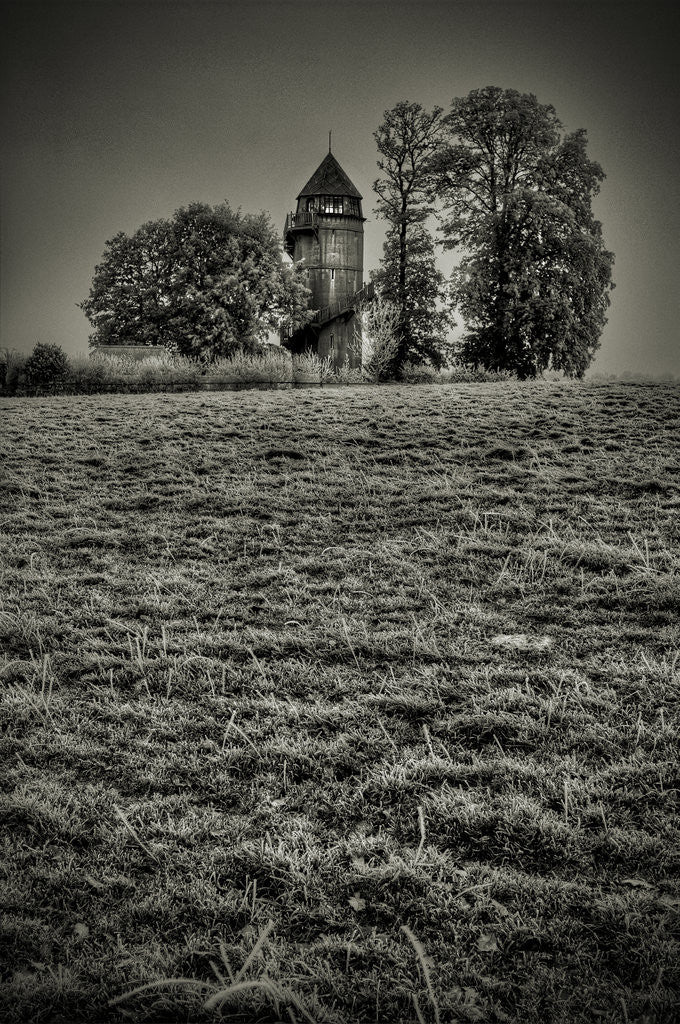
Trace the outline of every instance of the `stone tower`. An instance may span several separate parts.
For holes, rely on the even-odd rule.
[[[348,355],[352,366],[361,362],[352,343],[355,331],[354,315],[363,285],[363,232],[362,197],[330,151],[297,196],[297,209],[288,215],[284,230],[284,249],[303,271],[303,280],[312,292],[310,308],[317,312],[314,321],[302,330],[283,329],[283,343],[295,353],[310,349],[323,357],[330,356],[336,366],[342,365]]]

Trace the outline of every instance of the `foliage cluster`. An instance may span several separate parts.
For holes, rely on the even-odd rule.
[[[0,387],[5,394],[15,394],[23,377],[23,373],[25,365],[27,359],[27,355],[14,349],[5,348],[0,350]]]
[[[294,384],[357,384],[384,380],[389,376],[396,349],[397,309],[379,297],[359,314],[364,328],[356,334],[355,343],[362,346],[362,367],[351,367],[348,359],[343,366],[335,367],[331,358],[322,358],[310,350],[292,356],[287,350],[269,346],[258,352],[235,351],[232,355],[210,361],[168,353],[143,359],[126,358],[122,355],[75,356],[68,358],[58,346],[37,345],[38,360],[5,350],[0,361],[5,379],[0,394],[88,394],[106,392],[149,392],[161,390],[194,390],[206,384],[261,385]],[[513,376],[508,372],[486,371],[454,364],[444,371],[406,361],[400,369],[400,380],[405,383],[442,383],[505,380]],[[23,372],[26,363],[41,367],[40,377],[29,377]],[[49,360],[41,356],[45,347],[52,353]]]
[[[394,335],[390,335],[384,348],[375,348],[367,333],[364,367],[350,367],[348,358],[343,366],[335,367],[331,358],[324,358],[310,350],[294,355],[270,347],[263,352],[234,352],[229,356],[209,362],[187,356],[169,354],[145,359],[127,359],[122,355],[78,356],[69,357],[66,372],[53,377],[44,376],[40,384],[29,383],[23,373],[24,359],[12,354],[7,363],[7,377],[4,387],[0,385],[0,395],[94,394],[109,392],[132,393],[173,390],[193,391],[210,384],[220,385],[337,384],[366,384],[384,380],[389,372],[389,361],[394,355]],[[510,371],[490,371],[454,363],[447,368],[439,370],[407,360],[399,369],[399,380],[406,384],[442,384],[503,381],[513,379]]]
[[[466,331],[458,354],[461,359],[493,369],[512,369],[521,377],[533,377],[550,368],[581,377],[598,347],[610,300],[613,254],[604,247],[601,224],[594,217],[592,203],[605,176],[601,166],[587,157],[585,130],[564,134],[553,106],[540,104],[534,95],[490,86],[453,100],[448,115],[437,106],[430,115],[419,104],[402,102],[390,111],[376,134],[383,177],[375,183],[379,213],[389,224],[382,267],[375,280],[387,295],[395,297],[402,312],[401,355],[414,361],[442,362],[438,339],[447,323],[443,282],[435,267],[433,240],[424,223],[434,211],[439,217],[444,247],[457,250],[460,258],[452,279],[450,297],[462,316]]]
[[[39,381],[29,380],[23,372],[25,357],[21,358],[15,353],[6,353],[7,377],[4,390],[6,394],[25,393],[49,393],[56,384],[60,393],[74,393],[85,394],[106,391],[145,391],[162,390],[168,387],[192,389],[204,382],[221,382],[238,384],[291,382],[295,362],[286,351],[267,346],[259,351],[235,351],[231,356],[208,361],[193,357],[185,357],[169,352],[144,359],[129,359],[122,355],[73,356],[68,358],[59,350],[64,359],[54,360],[59,372],[51,375],[45,371]]]
[[[406,360],[401,366],[399,372],[399,380],[407,384],[450,384],[473,383],[498,383],[514,379],[516,375],[510,370],[488,370],[483,367],[470,364],[464,364],[453,360],[445,367],[439,369],[425,363]]]
[[[50,384],[56,380],[64,378],[68,372],[69,366],[68,359],[62,348],[56,344],[44,343],[37,343],[23,365],[23,374],[29,387]]]
[[[119,344],[161,345],[183,355],[222,358],[238,350],[256,351],[261,341],[284,319],[305,323],[309,293],[297,272],[281,262],[279,239],[267,216],[236,213],[226,203],[213,207],[198,202],[175,212],[173,218],[146,223],[130,236],[122,231],[108,242],[101,264],[96,268],[89,297],[80,305],[95,329],[90,337],[91,346]]]
[[[449,306],[450,297],[444,276],[437,266],[434,238],[424,223],[410,224],[403,241],[404,247],[405,269],[403,287],[398,287],[400,249],[402,241],[392,228],[388,232],[380,268],[371,275],[379,295],[396,306],[400,315],[395,335],[397,340],[396,353],[392,365],[392,376],[399,372],[399,367],[407,360],[442,368],[454,357],[454,345],[446,339],[453,321]]]
[[[399,316],[397,331],[397,350],[391,366],[393,376],[406,359],[441,366],[446,362],[447,346],[444,339],[452,318],[446,310],[447,297],[444,278],[436,263],[433,238],[427,226],[428,219],[434,210],[430,167],[440,144],[443,112],[438,106],[429,114],[418,104],[401,102],[385,114],[385,119],[374,135],[380,155],[378,165],[383,175],[373,183],[378,199],[377,214],[388,221],[389,227],[380,268],[372,277],[380,294],[396,306]]]
[[[540,104],[534,95],[490,86],[453,100],[448,114],[438,105],[429,113],[420,104],[403,101],[387,112],[375,134],[381,175],[374,183],[378,214],[389,222],[381,266],[372,277],[381,296],[397,308],[396,349],[387,371],[381,367],[378,377],[395,377],[404,361],[442,368],[455,356],[464,362],[532,377],[550,368],[579,378],[591,362],[605,324],[612,285],[613,254],[606,249],[592,206],[604,176],[601,166],[587,157],[584,130],[565,134],[553,106]],[[237,351],[254,352],[267,333],[284,321],[304,325],[312,314],[307,308],[309,294],[299,272],[282,264],[279,240],[266,215],[235,214],[226,203],[213,207],[198,202],[177,211],[171,219],[146,223],[130,236],[122,231],[109,241],[88,297],[80,304],[93,326],[91,344],[160,344],[182,355],[228,357]],[[431,225],[433,215],[439,219],[443,246],[458,250],[459,262],[448,285],[437,265]],[[461,346],[454,346],[446,339],[457,307],[466,329]]]
[[[202,379],[206,372],[206,366],[201,360],[190,357],[179,357],[168,352],[167,356],[157,356],[141,360],[127,359],[123,356],[79,356],[71,359],[68,383],[75,391],[87,393],[99,390],[133,388],[137,390],[151,390],[155,387],[161,388],[165,385],[185,385],[189,387]]]
[[[314,1020],[320,1024],[453,1021],[671,1024],[678,1019],[678,738],[680,396],[678,387],[513,381],[503,387],[363,388],[304,392],[125,396],[3,403],[0,490],[0,812],[3,818],[3,1021],[97,1022]]]
[[[455,276],[454,293],[468,329],[462,349],[463,358],[475,358],[489,367],[513,366],[521,376],[534,376],[549,366],[580,378],[591,361],[605,323],[611,285],[613,255],[604,248],[601,225],[593,216],[592,202],[605,175],[600,166],[587,158],[585,130],[561,136],[562,127],[552,106],[540,105],[534,96],[488,87],[454,102],[446,121],[447,145],[437,158],[438,179],[447,212],[443,227],[447,246],[462,246],[466,253]]]
[[[400,311],[396,304],[378,292],[372,301],[365,303],[356,310],[354,342],[359,349],[362,376],[366,379],[377,383],[394,375],[394,368],[401,362],[399,345]]]

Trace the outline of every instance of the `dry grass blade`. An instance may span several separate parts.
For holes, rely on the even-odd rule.
[[[144,852],[155,861],[158,862],[158,857],[141,838],[128,820],[122,810],[118,807],[114,805],[114,811],[132,837]]]
[[[299,997],[295,995],[292,991],[288,990],[268,979],[251,979],[234,983],[212,995],[204,1004],[204,1008],[209,1011],[217,1009],[226,1001],[243,992],[252,991],[260,991],[266,994],[269,998],[278,1003],[291,1002],[310,1024],[316,1024],[316,1020],[308,1011]]]
[[[488,888],[492,884],[491,881],[486,881],[466,888],[455,893],[454,898],[459,898],[464,896],[472,892],[477,891],[481,889]]]
[[[232,729],[245,740],[245,741],[255,752],[259,757],[261,753],[252,741],[244,731],[243,729],[236,725],[234,720],[236,712],[233,712],[225,730],[223,742],[223,750],[226,743],[226,738],[231,728]]]
[[[415,858],[416,864],[419,860],[425,843],[426,835],[424,812],[422,806],[419,805],[417,809],[418,813],[418,819],[420,831],[420,840],[419,845],[416,851]]]
[[[397,745],[389,734],[382,721],[378,716],[377,721],[379,726],[381,730],[395,751],[399,751]]]
[[[193,979],[180,977],[176,978],[161,979],[143,984],[132,989],[108,1001],[109,1006],[117,1005],[145,992],[165,988],[171,988],[175,987],[184,988],[192,988],[196,990],[208,990],[217,988],[214,984]]]
[[[348,630],[346,622],[344,618],[341,618],[341,622],[348,646],[358,670],[361,671],[361,667],[357,658],[354,648],[350,639]]]
[[[221,958],[231,980],[230,984],[225,984],[225,979],[212,960],[210,964],[222,987],[218,987],[213,983],[183,977],[162,979],[138,986],[110,1000],[108,1006],[117,1005],[145,992],[166,988],[181,988],[213,992],[204,1003],[204,1008],[209,1011],[215,1010],[228,1000],[242,993],[252,991],[260,991],[276,1003],[292,1003],[309,1024],[316,1024],[315,1019],[309,1012],[300,998],[291,991],[267,978],[246,979],[244,976],[274,928],[274,920],[269,920],[238,973],[234,975],[228,962],[224,945],[220,943]]]
[[[424,948],[419,940],[407,925],[401,925],[401,929],[405,934],[413,947],[422,969],[429,997],[432,1004],[436,1024],[440,1024],[440,1016],[439,1009],[432,984],[429,967]],[[414,1005],[418,1006],[414,997]]]
[[[412,1001],[418,1022],[418,1024],[426,1024],[426,1022],[421,1009],[418,998],[416,993],[414,991],[411,995]]]
[[[244,977],[247,972],[248,968],[264,944],[274,927],[274,921],[270,919],[265,927],[260,934],[255,944],[248,955],[243,965],[234,978],[234,982],[237,983]],[[225,962],[225,967],[229,966]]]

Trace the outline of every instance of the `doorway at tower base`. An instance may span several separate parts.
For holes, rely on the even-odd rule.
[[[361,368],[361,340],[359,332],[360,321],[352,311],[348,316],[342,316],[324,325],[321,329],[318,340],[317,352],[320,358],[328,358],[336,369],[345,366],[352,368]]]
[[[339,369],[346,366],[352,369],[361,367],[361,353],[360,322],[354,310],[348,310],[339,316],[320,325],[312,323],[281,342],[292,354],[314,353],[322,359],[328,359],[333,369]]]

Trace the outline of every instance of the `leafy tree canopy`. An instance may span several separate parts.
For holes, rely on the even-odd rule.
[[[394,356],[397,366],[407,359],[415,363],[428,363],[440,369],[445,364],[452,348],[445,338],[452,321],[447,307],[448,297],[445,278],[437,266],[433,237],[424,224],[415,222],[409,225],[405,234],[407,258],[402,292],[399,287],[400,275],[400,234],[398,228],[391,228],[384,243],[381,267],[372,277],[379,294],[402,313],[396,330],[402,342]]]
[[[132,236],[121,232],[107,242],[102,262],[96,268],[89,297],[80,304],[94,328],[90,338],[90,345],[163,345],[182,354],[213,358],[228,355],[238,348],[252,350],[285,318],[305,321],[308,292],[296,273],[282,263],[278,237],[266,214],[250,215],[232,211],[227,203],[213,207],[196,202],[177,211],[173,218],[145,223]]]
[[[447,317],[436,306],[442,294],[443,277],[436,267],[433,242],[424,224],[432,211],[432,159],[441,142],[442,108],[436,106],[430,114],[420,104],[403,101],[384,114],[384,120],[374,134],[379,152],[378,168],[382,173],[372,186],[378,197],[377,214],[390,223],[381,266],[374,279],[383,296],[399,310],[398,338],[399,342],[393,372],[406,359],[418,362],[431,361],[438,365],[444,362],[435,340],[443,331]]]
[[[436,189],[444,204],[443,231],[447,247],[461,247],[464,254],[454,277],[454,296],[467,327],[461,355],[467,360],[494,369],[512,369],[525,378],[550,367],[581,377],[596,351],[608,308],[613,254],[605,250],[600,223],[593,217],[592,202],[604,177],[601,166],[587,158],[585,131],[564,135],[553,106],[539,104],[535,96],[487,86],[453,102],[450,113],[444,118],[445,141],[434,161]]]

